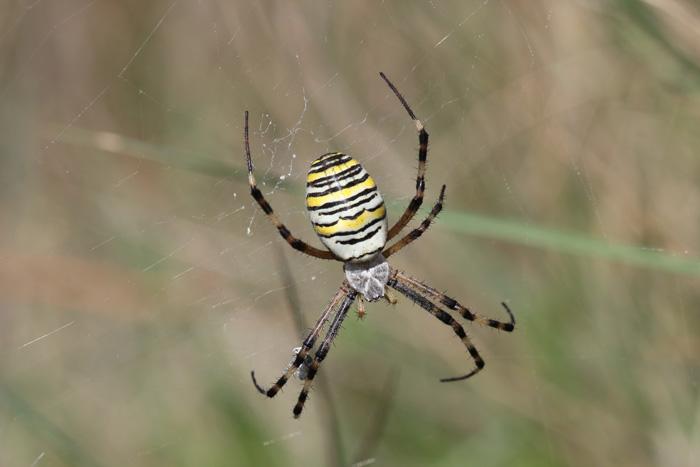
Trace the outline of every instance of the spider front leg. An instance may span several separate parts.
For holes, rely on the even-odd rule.
[[[454,299],[445,295],[442,293],[418,280],[400,271],[396,271],[396,279],[422,294],[427,296],[444,305],[449,309],[459,312],[465,319],[501,330],[508,332],[513,332],[515,324],[515,318],[508,306],[503,301],[501,304],[505,309],[509,316],[509,322],[504,322],[484,317],[477,316],[467,308],[460,304]]]
[[[308,398],[308,394],[313,383],[313,380],[317,373],[321,363],[325,358],[329,350],[341,327],[342,323],[346,317],[351,306],[357,296],[357,292],[352,291],[345,297],[328,330],[314,357],[314,361],[310,364],[304,385],[293,410],[294,418],[298,418],[301,414],[305,403]]]
[[[322,331],[333,312],[348,294],[351,293],[349,285],[345,281],[340,289],[332,298],[330,302],[324,310],[307,337],[304,340],[301,348],[283,374],[272,387],[266,390],[259,385],[255,378],[254,371],[251,371],[251,375],[254,385],[259,392],[272,399],[305,361],[310,350],[314,345],[318,337]]]
[[[450,326],[463,343],[474,361],[476,366],[472,371],[465,375],[458,377],[441,379],[440,382],[447,382],[460,380],[469,378],[482,370],[485,364],[484,361],[462,327],[451,315],[434,304],[428,299],[424,297],[407,285],[402,282],[397,276],[398,270],[392,270],[391,278],[387,284],[396,290],[437,318],[446,325]]]
[[[337,259],[330,251],[318,249],[306,243],[300,239],[295,238],[274,212],[270,205],[265,199],[262,193],[257,187],[253,172],[249,141],[248,112],[246,110],[245,117],[244,138],[248,172],[249,183],[251,190],[251,194],[265,213],[271,220],[274,224],[283,238],[295,249],[310,256],[321,259]]]

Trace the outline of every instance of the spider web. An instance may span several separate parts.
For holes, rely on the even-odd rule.
[[[697,113],[690,98],[697,93],[699,10],[690,2],[564,2],[450,1],[299,4],[291,1],[5,1],[0,29],[0,189],[0,335],[1,465],[309,464],[451,464],[500,465],[518,458],[521,463],[591,465],[625,457],[643,465],[690,465],[698,456],[698,277],[700,273]],[[437,379],[466,373],[473,364],[450,329],[403,299],[395,307],[370,303],[363,321],[349,317],[320,372],[301,420],[289,416],[302,384],[294,377],[273,401],[258,395],[249,377],[252,369],[263,386],[275,381],[342,280],[341,264],[310,259],[291,250],[249,195],[243,148],[243,113],[250,111],[250,141],[258,186],[293,234],[318,247],[303,206],[305,175],[312,160],[329,151],[352,154],[374,176],[395,221],[414,194],[418,144],[414,124],[378,75],[381,70],[393,81],[430,133],[426,199],[411,227],[427,215],[443,183],[447,185],[446,209],[424,237],[392,259],[390,264],[447,293],[482,316],[505,320],[499,302],[507,301],[518,321],[513,335],[464,324],[487,364],[485,371],[467,382],[440,385]]]

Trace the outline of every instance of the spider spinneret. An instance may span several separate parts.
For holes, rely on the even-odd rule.
[[[483,360],[462,327],[442,306],[459,313],[464,319],[508,332],[514,331],[515,319],[507,305],[502,303],[509,317],[508,323],[476,315],[453,299],[418,280],[390,266],[386,259],[421,236],[442,209],[446,187],[443,185],[437,202],[422,223],[390,247],[384,248],[412,219],[422,204],[425,187],[424,175],[427,156],[428,134],[400,93],[384,74],[380,75],[400,101],[419,131],[418,172],[416,180],[416,193],[403,214],[393,227],[389,229],[385,204],[371,176],[356,160],[342,153],[328,153],[314,160],[307,176],[306,202],[310,220],[326,250],[318,249],[293,236],[277,216],[256,185],[253,173],[248,134],[248,111],[245,112],[244,140],[251,194],[285,239],[294,249],[315,258],[336,260],[344,263],[345,279],[299,348],[294,350],[295,356],[274,385],[266,390],[258,385],[253,371],[251,376],[258,391],[270,398],[274,397],[295,373],[305,382],[293,411],[295,418],[300,416],[314,379],[355,299],[359,298],[359,316],[364,314],[362,299],[373,302],[385,297],[392,304],[397,302],[387,288],[392,288],[452,328],[464,345],[475,363],[475,368],[465,375],[442,379],[443,382],[467,379],[485,367]],[[330,325],[313,358],[309,355],[318,338],[330,320]]]

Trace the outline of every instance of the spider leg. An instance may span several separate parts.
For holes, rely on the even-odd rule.
[[[259,385],[255,378],[254,371],[251,371],[251,375],[254,385],[259,392],[270,398],[274,397],[279,391],[283,387],[296,371],[305,361],[310,349],[312,348],[333,312],[344,299],[352,292],[348,283],[344,280],[343,284],[333,297],[317,321],[308,335],[304,340],[301,348],[286,370],[273,386],[266,390]]]
[[[358,298],[358,311],[357,318],[359,319],[364,319],[365,309],[362,296],[361,294]]]
[[[416,180],[416,194],[409,204],[406,210],[393,227],[389,231],[387,237],[387,241],[391,239],[401,231],[415,215],[422,203],[425,189],[425,183],[424,179],[427,154],[428,140],[429,136],[422,124],[417,118],[412,110],[398,90],[388,79],[385,74],[380,72],[380,75],[401,102],[416,126],[419,133],[419,157],[418,172]]]
[[[268,216],[277,228],[281,236],[295,249],[310,256],[321,259],[337,259],[330,251],[318,249],[308,244],[300,239],[295,238],[274,212],[270,205],[265,199],[262,193],[257,187],[253,172],[249,143],[248,110],[245,113],[245,120],[244,135],[248,172],[249,183],[251,188],[251,193],[253,197],[258,203],[267,216]]]
[[[396,270],[392,270],[392,275],[387,284],[427,311],[445,324],[451,327],[455,333],[461,340],[476,364],[476,368],[467,374],[462,376],[451,378],[446,378],[439,380],[442,382],[456,381],[466,379],[481,371],[485,364],[478,351],[469,338],[461,325],[447,312],[443,310],[426,298],[401,281],[398,277],[393,277]]]
[[[384,298],[386,299],[389,304],[394,305],[396,304],[398,300],[388,288],[385,288],[385,294]]]
[[[349,310],[357,295],[357,291],[351,291],[344,299],[331,323],[327,332],[314,357],[313,361],[309,367],[307,376],[303,387],[293,410],[294,418],[298,418],[300,416],[312,385],[321,363],[325,358],[335,338],[336,338],[342,324],[347,315]]]
[[[460,304],[454,299],[445,295],[442,293],[418,280],[398,270],[394,270],[396,279],[406,285],[424,295],[429,297],[445,306],[451,310],[458,311],[465,319],[501,330],[508,332],[513,332],[515,325],[515,318],[508,306],[503,301],[501,304],[505,309],[509,316],[509,322],[504,322],[484,317],[477,316],[468,309]]]
[[[419,227],[413,230],[396,243],[382,252],[385,259],[392,255],[417,239],[426,231],[432,222],[442,209],[443,208],[446,185],[443,185],[440,194],[438,201],[433,208],[427,218],[423,221]]]

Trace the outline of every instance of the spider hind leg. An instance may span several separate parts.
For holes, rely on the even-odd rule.
[[[389,231],[387,241],[391,239],[401,231],[415,215],[422,204],[425,190],[425,170],[427,158],[427,152],[429,135],[422,124],[397,88],[393,84],[382,71],[380,75],[402,104],[417,128],[419,136],[418,171],[416,179],[416,193],[403,214],[396,223]]]
[[[245,112],[244,141],[248,174],[248,178],[252,196],[275,226],[278,230],[280,234],[289,245],[296,250],[304,254],[321,259],[336,259],[334,254],[326,250],[320,250],[293,236],[289,230],[278,217],[257,186],[253,172],[249,141],[248,111]]]

